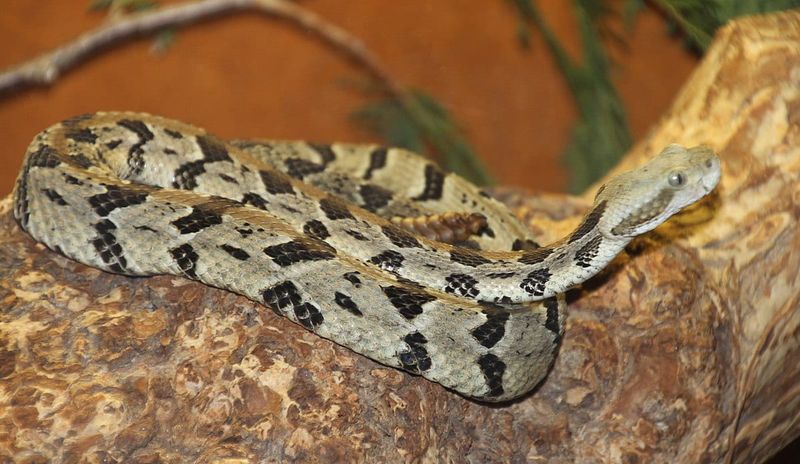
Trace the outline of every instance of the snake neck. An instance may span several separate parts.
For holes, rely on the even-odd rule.
[[[608,265],[625,247],[632,239],[628,237],[606,237],[597,229],[593,229],[577,237],[575,231],[571,236],[542,249],[537,253],[524,253],[519,261],[528,262],[530,267],[521,271],[518,287],[522,290],[521,298],[533,301],[549,298],[585,281],[595,275]],[[540,256],[544,256],[540,263],[534,261]]]
[[[598,223],[607,212],[605,202],[598,203],[574,231],[562,239],[548,246],[516,253],[497,254],[493,260],[474,266],[471,273],[459,279],[460,273],[454,272],[441,284],[446,292],[463,294],[467,282],[472,277],[480,286],[472,290],[478,300],[500,303],[519,303],[550,298],[594,276],[619,254],[633,238],[626,236],[610,236],[602,233]],[[458,264],[474,264],[470,255],[462,250],[454,248],[450,250],[450,260]]]

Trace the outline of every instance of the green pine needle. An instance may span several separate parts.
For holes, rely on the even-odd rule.
[[[660,10],[682,31],[689,46],[699,52],[703,52],[710,44],[715,31],[730,20],[740,16],[773,12],[800,7],[800,0],[653,0],[652,2],[656,9]],[[631,3],[639,3],[644,0],[628,0],[626,8],[630,8]]]
[[[357,122],[385,139],[388,144],[405,148],[420,153],[432,152],[441,159],[445,167],[479,185],[489,185],[493,183],[482,162],[466,140],[446,109],[431,96],[421,91],[410,91],[403,99],[391,98],[369,104],[354,112],[353,116]]]
[[[175,28],[169,28],[160,31],[156,34],[151,47],[152,52],[157,55],[162,55],[166,53],[175,42],[177,35]]]
[[[127,12],[143,11],[154,7],[158,4],[152,0],[92,0],[89,7],[92,10],[107,10],[115,7]]]
[[[612,11],[600,0],[574,0],[573,5],[580,33],[583,50],[583,62],[577,62],[570,57],[531,0],[512,0],[520,16],[537,28],[542,35],[570,89],[579,113],[579,119],[572,131],[570,141],[561,157],[570,169],[569,190],[574,193],[581,192],[614,166],[631,144],[631,138],[623,106],[610,77],[610,63],[603,48],[597,23]]]

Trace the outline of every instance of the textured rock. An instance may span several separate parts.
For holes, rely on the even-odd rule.
[[[297,461],[346,462],[460,461],[563,462],[760,462],[800,433],[800,227],[800,13],[741,20],[725,28],[659,127],[634,149],[621,168],[634,165],[669,142],[706,143],[721,153],[724,174],[718,192],[689,213],[635,242],[606,271],[570,296],[571,307],[567,331],[554,369],[536,393],[511,404],[490,406],[466,400],[432,383],[377,364],[314,335],[246,299],[176,277],[129,278],[108,274],[72,262],[36,244],[12,221],[8,198],[0,206],[0,460],[78,462]],[[590,200],[502,191],[502,195],[546,241],[569,231]]]

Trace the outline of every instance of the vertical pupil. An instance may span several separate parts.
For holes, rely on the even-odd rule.
[[[674,186],[678,186],[683,184],[684,180],[684,176],[680,173],[672,173],[669,178],[669,181],[670,185]]]

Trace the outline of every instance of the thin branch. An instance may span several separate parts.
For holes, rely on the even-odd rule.
[[[10,68],[0,74],[0,94],[16,88],[28,86],[47,86],[56,81],[63,73],[94,54],[120,41],[154,33],[165,28],[185,25],[224,14],[245,11],[255,11],[287,20],[303,28],[351,59],[384,84],[388,93],[399,98],[405,94],[402,86],[394,80],[362,42],[344,30],[326,21],[314,13],[286,0],[202,0],[194,2],[188,2],[151,11],[126,15],[85,33],[68,43],[29,61]]]
[[[300,27],[351,60],[378,81],[381,85],[380,89],[391,99],[397,101],[408,114],[418,122],[422,114],[417,107],[414,96],[389,74],[374,55],[367,49],[361,41],[344,30],[313,13],[288,0],[197,0],[144,12],[122,15],[113,15],[107,23],[85,33],[68,43],[29,61],[0,73],[0,95],[22,87],[51,85],[64,73],[88,58],[124,40],[153,34],[165,29],[190,24],[224,15],[247,11],[254,11],[287,21]],[[460,141],[457,133],[441,134],[442,139],[437,146],[448,143],[441,151],[450,161],[450,168],[482,184],[491,182],[475,153]]]

